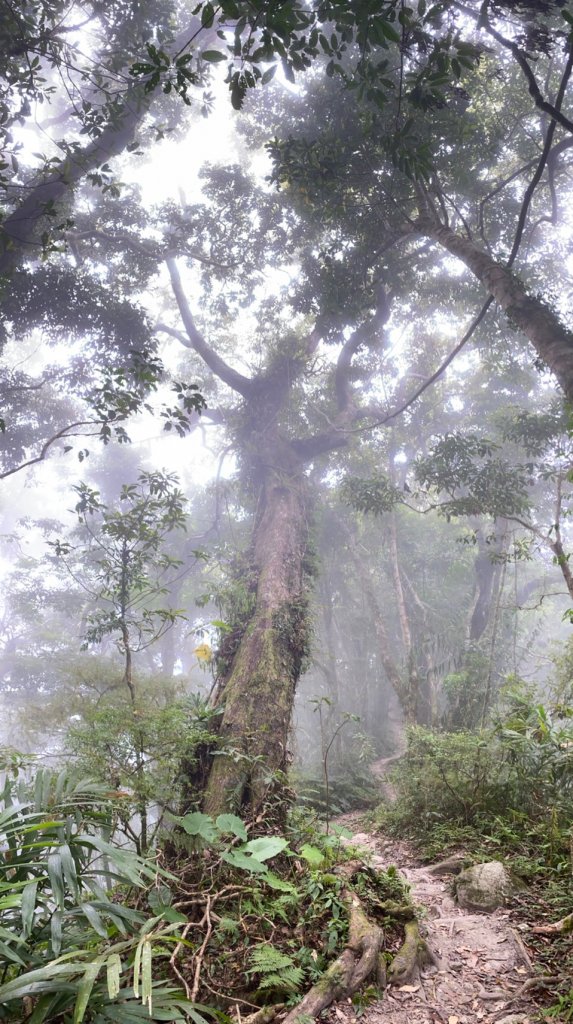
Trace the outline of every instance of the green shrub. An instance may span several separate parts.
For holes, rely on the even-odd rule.
[[[142,1020],[203,1021],[202,1012],[214,1013],[189,1001],[164,979],[164,965],[184,919],[166,904],[155,914],[135,909],[132,893],[157,886],[158,879],[170,877],[152,860],[116,846],[109,840],[114,806],[104,786],[65,771],[56,773],[39,768],[29,783],[21,771],[21,766],[11,753],[0,764],[7,777],[0,799],[0,911],[3,919],[0,934],[0,1021],[22,1021],[22,1007],[29,1023],[97,1021],[101,1024],[132,1024]]]
[[[551,709],[535,701],[531,693],[522,687],[508,691],[494,727],[480,732],[436,732],[417,726],[409,729],[407,751],[394,770],[392,777],[397,793],[396,804],[382,811],[387,827],[423,842],[430,856],[457,843],[486,837],[490,846],[512,849],[527,861],[536,860],[557,868],[568,860],[573,801],[573,720],[563,707]]]

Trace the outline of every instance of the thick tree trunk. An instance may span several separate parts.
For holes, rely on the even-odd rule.
[[[519,278],[484,252],[470,239],[461,237],[445,225],[427,216],[422,216],[415,223],[421,234],[435,240],[453,255],[463,261],[504,311],[509,319],[531,342],[542,361],[552,370],[563,390],[568,401],[573,403],[573,333],[566,329],[555,313],[540,299],[528,294],[526,287]]]
[[[40,236],[45,226],[53,226],[63,214],[58,205],[70,194],[73,187],[89,173],[122,152],[133,139],[136,128],[142,119],[148,107],[148,102],[143,103],[134,91],[117,122],[112,123],[93,142],[62,160],[58,170],[30,186],[22,203],[3,221],[0,232],[0,279],[8,277],[24,258],[40,259]]]
[[[204,796],[204,812],[214,815],[230,809],[252,815],[260,810],[287,766],[287,741],[296,686],[308,647],[309,638],[307,601],[308,569],[308,505],[306,479],[300,468],[292,465],[281,472],[277,467],[281,455],[280,442],[277,446],[275,466],[266,468],[259,511],[254,529],[252,560],[256,590],[254,610],[246,626],[217,700],[223,708],[221,730],[222,750],[214,757]]]

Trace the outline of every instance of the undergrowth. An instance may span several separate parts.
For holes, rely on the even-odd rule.
[[[573,710],[558,703],[548,706],[538,703],[526,688],[513,689],[507,692],[493,727],[479,732],[437,732],[418,726],[409,729],[407,751],[390,775],[397,797],[392,806],[381,806],[375,813],[375,822],[387,832],[413,841],[424,861],[436,861],[461,848],[474,860],[503,860],[527,885],[513,897],[512,910],[530,924],[558,920],[573,911]],[[565,976],[573,974],[573,959],[569,937],[539,940],[532,935],[528,939],[540,970]],[[568,981],[547,1013],[568,1001]],[[554,1019],[567,1020],[567,1016],[555,1010]]]
[[[179,954],[178,969],[182,977],[199,979],[191,994],[203,1001],[209,997],[222,1010],[241,1000],[258,1007],[277,1002],[296,1003],[302,993],[320,978],[345,945],[348,933],[348,909],[343,895],[345,876],[336,870],[356,853],[340,843],[345,830],[335,827],[327,834],[316,831],[316,820],[296,808],[284,836],[263,836],[249,840],[244,824],[232,815],[224,815],[214,821],[198,811],[178,820],[186,835],[184,857],[172,868],[179,876],[179,896],[174,905],[187,916],[190,928],[198,927],[197,940],[191,938]],[[392,867],[386,872],[370,872],[366,867],[353,877],[353,885],[371,916],[390,922],[408,906],[407,888]],[[189,839],[194,840],[189,860]],[[230,832],[235,836],[231,845],[228,841]]]

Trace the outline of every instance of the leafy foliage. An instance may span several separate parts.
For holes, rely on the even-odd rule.
[[[172,686],[164,693],[154,680],[144,679],[138,686],[137,716],[134,716],[128,694],[119,682],[105,701],[90,705],[85,698],[81,712],[81,722],[73,721],[67,731],[65,745],[67,753],[78,770],[95,779],[108,782],[116,791],[113,821],[116,828],[132,841],[139,841],[137,813],[143,801],[152,810],[153,823],[149,838],[150,842],[161,827],[165,810],[174,810],[183,799],[191,800],[190,778],[202,749],[216,742],[217,712],[205,706],[205,701],[199,697],[186,697],[173,692]]]
[[[181,915],[170,920],[161,913],[151,916],[135,908],[132,894],[143,891],[165,875],[155,862],[115,845],[108,839],[113,818],[113,799],[106,788],[66,771],[57,774],[41,768],[29,783],[18,775],[19,767],[9,755],[0,813],[3,852],[0,856],[0,906],[2,910],[0,953],[4,961],[3,982],[0,986],[1,1020],[21,1020],[22,1005],[33,999],[33,1020],[39,1024],[66,1019],[78,1024],[85,1019],[127,1024],[139,1019],[193,1021],[198,1024],[204,1019],[201,1010],[164,979],[159,968],[180,927]],[[116,899],[120,887],[123,900]]]
[[[186,529],[185,500],[175,475],[154,472],[140,474],[137,483],[123,485],[117,507],[105,505],[97,491],[83,483],[75,488],[78,497],[76,512],[89,540],[89,547],[73,554],[83,561],[86,590],[95,595],[100,607],[89,615],[85,637],[86,645],[99,643],[108,635],[118,634],[125,648],[126,643],[125,630],[131,635],[131,648],[141,648],[162,634],[182,612],[150,606],[152,600],[166,594],[168,576],[181,566],[181,561],[165,551],[165,540],[172,531]],[[58,541],[53,545],[56,555],[66,559],[74,551],[70,543]]]
[[[515,852],[557,870],[564,870],[568,862],[573,782],[573,731],[569,709],[558,706],[553,710],[537,702],[531,691],[515,687],[506,692],[504,708],[494,728],[480,732],[436,733],[418,726],[409,731],[407,753],[393,773],[399,796],[395,806],[385,813],[392,828],[407,830],[432,852],[460,838],[488,837],[485,842],[513,847]]]
[[[252,950],[249,956],[251,966],[247,974],[259,976],[259,991],[272,991],[278,995],[286,993],[290,995],[299,991],[304,975],[303,969],[295,965],[292,957],[282,952],[271,945],[266,944]]]
[[[342,488],[342,498],[355,509],[360,512],[380,515],[389,511],[403,500],[403,494],[383,473],[378,473],[370,478],[348,477],[345,481]]]
[[[509,516],[522,514],[528,507],[527,485],[531,476],[525,466],[515,465],[498,455],[499,445],[476,435],[451,434],[439,440],[433,447],[428,456],[418,458],[416,465],[416,476],[421,483],[450,495],[451,499],[440,504],[441,513],[448,516],[472,515]]]

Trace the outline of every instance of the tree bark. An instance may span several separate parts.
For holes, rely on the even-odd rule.
[[[62,159],[59,170],[32,184],[29,188],[25,199],[2,223],[0,231],[0,279],[7,278],[26,257],[39,258],[40,237],[43,226],[47,223],[54,224],[58,220],[53,217],[58,205],[86,175],[122,152],[133,139],[136,128],[150,105],[133,90],[117,122],[111,123],[94,142]]]
[[[472,612],[469,627],[469,644],[477,643],[485,631],[490,620],[496,584],[500,574],[500,561],[493,556],[501,554],[505,547],[506,530],[489,545],[487,544],[482,529],[478,528],[476,532],[478,551],[474,564],[477,592],[477,596]]]
[[[214,758],[206,787],[203,806],[206,813],[214,815],[230,809],[255,816],[283,776],[288,761],[287,742],[296,685],[309,646],[307,591],[310,574],[307,562],[309,519],[306,479],[299,465],[293,464],[289,466],[269,465],[266,469],[253,536],[252,563],[256,584],[255,605],[223,683],[217,703],[223,707],[221,730],[222,750]],[[275,454],[279,462],[281,445],[277,444]]]
[[[414,226],[425,236],[433,239],[464,263],[483,285],[506,314],[511,324],[515,326],[530,340],[540,358],[554,373],[568,401],[573,403],[573,333],[565,328],[554,311],[539,298],[530,295],[522,281],[511,272],[484,252],[471,240],[458,235],[447,226],[425,215],[417,219]]]

